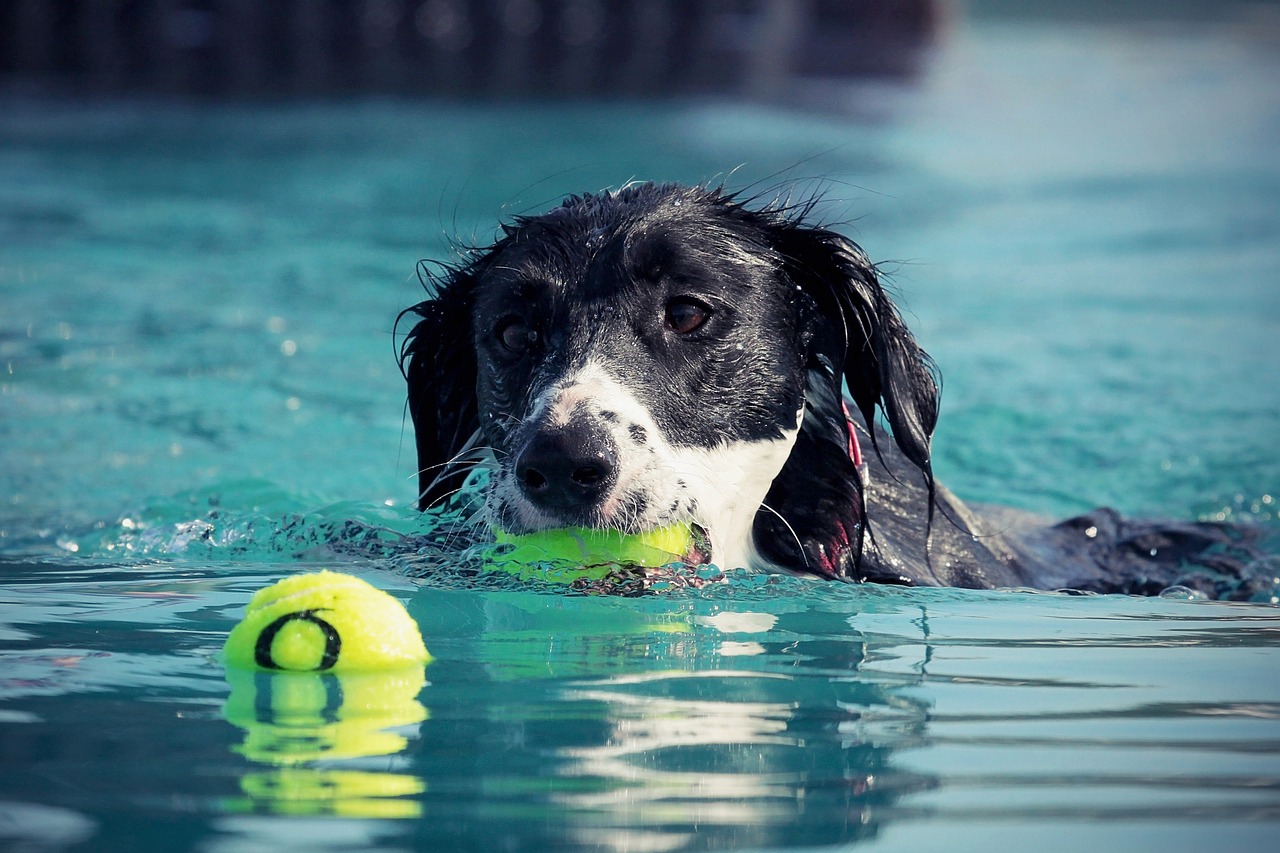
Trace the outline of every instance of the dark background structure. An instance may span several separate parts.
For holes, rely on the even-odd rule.
[[[939,23],[938,3],[931,0],[273,0],[0,0],[0,84],[39,91],[187,93],[224,96],[260,96],[373,93],[511,97],[542,97],[625,94],[651,96],[697,92],[729,92],[767,96],[784,94],[792,78],[910,74]]]

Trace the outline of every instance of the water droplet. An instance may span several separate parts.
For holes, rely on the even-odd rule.
[[[1175,585],[1162,590],[1159,595],[1160,598],[1165,599],[1189,601],[1203,601],[1209,599],[1204,593],[1185,586]]]

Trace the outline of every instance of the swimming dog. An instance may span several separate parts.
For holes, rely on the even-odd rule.
[[[1221,553],[1241,538],[1222,524],[1133,522],[1105,508],[1052,526],[1012,510],[968,507],[933,479],[930,442],[940,409],[936,367],[914,339],[862,248],[835,230],[807,222],[814,203],[752,205],[720,188],[639,182],[615,191],[572,196],[545,214],[519,217],[501,226],[500,238],[428,280],[431,296],[403,314],[417,319],[400,352],[418,454],[421,508],[433,506],[458,489],[473,464],[491,467],[484,508],[489,523],[515,534],[573,525],[633,532],[689,521],[705,532],[716,564],[868,582],[983,588],[1022,587],[1154,593],[1176,582],[1195,583],[1189,564],[1238,571],[1239,563]]]

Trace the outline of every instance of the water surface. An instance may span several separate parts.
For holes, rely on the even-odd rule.
[[[1230,24],[1089,26],[973,21],[950,32],[919,82],[848,88],[821,114],[730,102],[493,106],[389,101],[231,105],[148,100],[78,102],[5,96],[0,131],[0,846],[16,849],[759,849],[854,845],[874,849],[1271,849],[1280,808],[1279,611],[1272,604],[869,588],[735,574],[725,583],[642,598],[590,597],[447,569],[426,575],[399,537],[432,531],[412,509],[414,457],[391,329],[396,312],[420,298],[415,262],[448,256],[450,238],[486,242],[499,215],[544,209],[563,193],[618,185],[631,178],[720,181],[762,193],[789,180],[828,197],[821,209],[884,263],[914,329],[942,366],[946,387],[935,465],[960,496],[1061,515],[1108,503],[1130,514],[1245,520],[1275,536],[1280,398],[1273,360],[1280,333],[1280,62],[1265,29]],[[283,575],[324,566],[355,572],[407,602],[435,656],[424,685],[227,678],[217,653],[252,592]]]

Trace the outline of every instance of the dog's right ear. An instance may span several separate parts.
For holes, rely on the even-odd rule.
[[[408,406],[415,430],[419,481],[418,507],[425,510],[458,490],[470,471],[466,450],[479,428],[476,394],[477,365],[472,327],[474,277],[467,269],[453,270],[437,288],[436,296],[403,311],[400,318],[415,315],[421,318],[403,341],[400,354],[401,368],[408,385]]]

